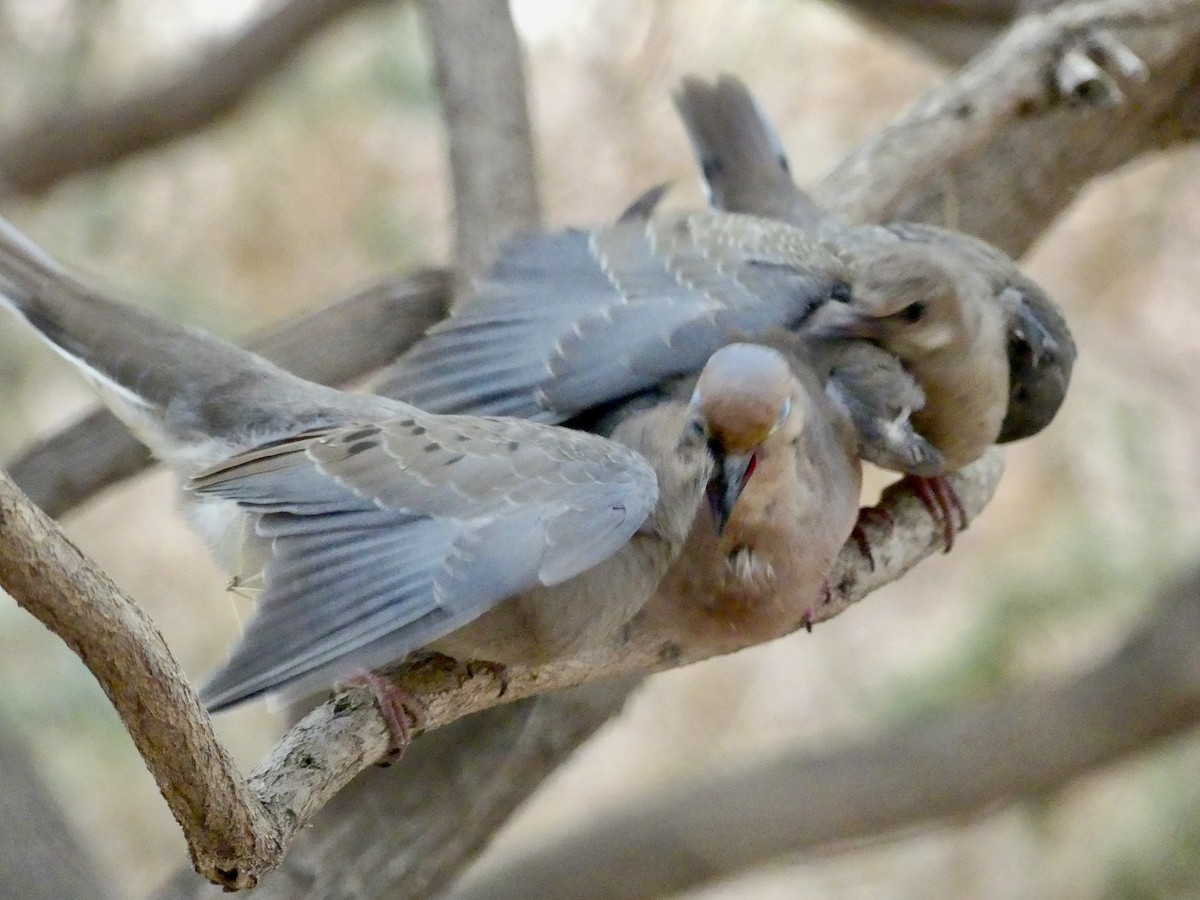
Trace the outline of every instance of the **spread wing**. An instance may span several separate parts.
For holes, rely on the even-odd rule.
[[[219,709],[278,688],[317,689],[352,671],[382,666],[465,624],[496,604],[538,584],[554,585],[598,563],[625,544],[651,511],[658,496],[654,473],[642,457],[622,445],[597,437],[528,422],[414,414],[411,418],[306,433],[243,453],[193,478],[189,490],[231,500],[256,515],[256,538],[270,545],[258,611],[226,666],[206,686],[201,695],[210,708]]]
[[[598,231],[570,231],[526,237],[508,246],[475,293],[401,358],[378,392],[435,412],[518,416],[546,422],[561,422],[582,410],[638,392],[671,376],[698,371],[714,351],[736,335],[795,324],[848,282],[846,262],[812,235],[766,219],[715,212],[651,217],[632,215]]]

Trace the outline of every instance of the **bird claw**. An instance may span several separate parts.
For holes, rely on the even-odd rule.
[[[386,724],[392,739],[392,744],[386,756],[378,764],[384,767],[401,758],[412,741],[414,732],[423,730],[427,717],[427,710],[423,701],[412,693],[399,687],[395,682],[374,672],[366,671],[349,679],[348,684],[362,688],[371,693]]]
[[[816,607],[828,605],[833,600],[831,580],[827,577],[822,580],[818,601],[815,606],[810,606],[803,612],[798,625],[808,633],[812,633],[815,622]]]
[[[504,664],[487,660],[468,660],[464,665],[468,680],[473,679],[477,674],[488,673],[499,683],[498,697],[503,697],[509,688],[508,667]]]
[[[867,533],[867,527],[893,527],[894,519],[890,512],[881,506],[861,507],[857,519],[852,529],[850,537],[866,560],[870,571],[874,572],[876,568],[876,562]]]
[[[1069,38],[1054,66],[1054,79],[1058,93],[1068,104],[1078,106],[1111,107],[1120,105],[1126,99],[1116,77],[1129,81],[1144,81],[1148,74],[1145,64],[1137,55],[1107,30],[1095,29]]]
[[[945,552],[949,553],[959,532],[966,529],[969,523],[967,513],[957,493],[944,476],[939,476],[930,478],[910,475],[906,475],[887,489],[888,493],[897,490],[904,490],[913,493],[926,509],[936,524],[941,526]]]

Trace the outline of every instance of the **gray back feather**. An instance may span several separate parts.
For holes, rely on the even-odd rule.
[[[845,261],[815,239],[779,223],[717,213],[695,213],[648,220],[627,219],[594,232],[570,231],[524,238],[507,247],[476,292],[400,359],[378,391],[435,412],[514,415],[556,423],[587,409],[649,388],[666,378],[699,370],[714,351],[737,334],[799,322],[848,279]]]

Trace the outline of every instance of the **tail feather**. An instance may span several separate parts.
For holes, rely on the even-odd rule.
[[[140,308],[112,300],[81,282],[13,226],[0,219],[0,302],[28,322],[44,340],[79,369],[99,391],[103,400],[159,458],[183,474],[247,446],[294,430],[342,423],[349,419],[383,416],[395,412],[396,404],[378,397],[348,395],[299,379],[258,356],[199,329],[177,324]]]
[[[711,206],[731,212],[742,212],[781,220],[800,227],[816,226],[826,217],[812,199],[792,181],[785,152],[775,129],[745,85],[734,77],[725,75],[711,85],[693,77],[686,78],[674,96],[675,104],[684,124],[701,167]]]

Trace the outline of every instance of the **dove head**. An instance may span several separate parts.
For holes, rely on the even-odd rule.
[[[718,533],[722,532],[740,495],[754,473],[763,442],[781,430],[797,430],[800,413],[793,400],[793,376],[787,361],[778,351],[757,345],[732,343],[711,356],[700,376],[691,403],[696,413],[695,428],[703,432],[714,461],[713,474],[706,491]]]
[[[838,338],[862,338],[877,343],[905,362],[970,344],[977,324],[972,317],[979,305],[964,303],[960,292],[982,278],[972,270],[958,271],[962,266],[951,266],[948,260],[939,259],[934,249],[924,245],[898,245],[874,256],[864,262],[850,298],[843,302],[828,302],[811,317],[811,332],[819,336]]]

